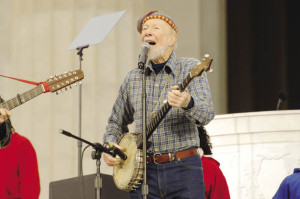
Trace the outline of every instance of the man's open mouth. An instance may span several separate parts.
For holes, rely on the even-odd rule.
[[[147,42],[151,45],[155,45],[157,43],[150,41],[152,42]]]

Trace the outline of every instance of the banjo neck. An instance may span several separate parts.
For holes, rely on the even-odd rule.
[[[200,64],[194,67],[184,80],[183,82],[178,84],[179,90],[181,92],[183,92],[194,78],[194,77],[199,76],[204,72],[202,71],[208,71],[210,68],[213,59],[210,58],[209,59],[207,55],[204,59],[202,59]],[[149,124],[147,125],[146,130],[147,150],[150,146],[150,144],[148,141],[151,136],[160,123],[166,115],[170,110],[172,108],[167,101],[166,99],[164,103],[164,104],[161,108],[155,115]],[[138,149],[142,149],[143,143],[142,134],[138,135],[137,144]]]

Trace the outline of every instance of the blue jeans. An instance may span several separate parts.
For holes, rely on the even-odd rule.
[[[199,155],[194,156],[188,157],[180,160],[176,160],[172,162],[162,163],[161,164],[147,163],[147,180],[148,188],[149,192],[146,199],[205,199],[205,188],[203,176],[203,169],[201,159]],[[130,192],[130,199],[142,199],[143,197],[141,189],[142,183],[137,190]]]

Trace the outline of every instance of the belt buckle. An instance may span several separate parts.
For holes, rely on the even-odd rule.
[[[161,155],[161,153],[154,153],[153,156],[153,163],[158,164],[160,164],[156,162],[156,157],[157,155]]]

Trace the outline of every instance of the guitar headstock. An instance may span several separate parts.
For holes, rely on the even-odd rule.
[[[70,86],[71,88],[71,85],[77,82],[82,83],[80,82],[84,77],[84,75],[82,70],[79,69],[77,70],[66,72],[60,75],[55,75],[54,77],[50,77],[45,83],[43,83],[45,90],[45,92],[54,92],[60,90],[64,88],[67,90],[67,88],[65,87]]]
[[[201,59],[201,63],[193,68],[190,74],[192,78],[197,76],[202,75],[200,74],[204,71],[209,71],[213,69],[210,69],[211,65],[211,64],[213,60],[211,57],[210,59],[208,54],[207,53],[203,59]]]

